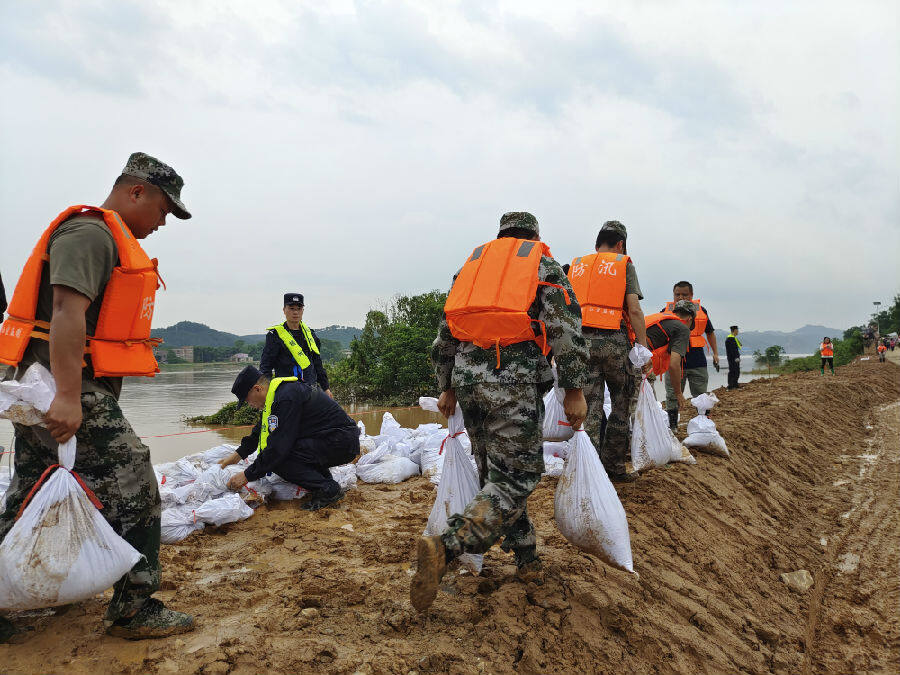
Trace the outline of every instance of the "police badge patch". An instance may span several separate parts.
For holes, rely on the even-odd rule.
[[[267,420],[267,426],[269,431],[271,432],[276,430],[278,425],[278,419],[276,415],[270,415]]]

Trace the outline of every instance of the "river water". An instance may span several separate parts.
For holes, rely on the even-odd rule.
[[[216,429],[184,423],[184,417],[211,414],[233,398],[230,392],[234,378],[243,365],[228,364],[214,365],[199,364],[195,366],[164,371],[153,378],[127,378],[120,401],[123,411],[137,433],[150,448],[153,463],[168,461],[224,443],[237,443],[249,430],[243,428]],[[430,422],[445,422],[440,415],[424,411],[416,406],[395,408],[381,408],[365,405],[343,405],[354,420],[362,420],[369,434],[378,434],[384,410],[389,410],[403,427],[411,427]],[[6,420],[0,420],[0,446],[11,447],[13,434],[12,425]],[[711,366],[709,372],[709,390],[726,385],[726,368],[717,373]],[[658,400],[665,397],[663,384],[657,380],[655,387]],[[767,376],[741,374],[740,383]]]

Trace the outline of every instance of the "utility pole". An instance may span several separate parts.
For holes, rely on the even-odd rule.
[[[873,304],[875,308],[876,333],[880,339],[880,323],[878,319],[878,314],[879,308],[882,303],[879,301],[873,301],[872,305]]]

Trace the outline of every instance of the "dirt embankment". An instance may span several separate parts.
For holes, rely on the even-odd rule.
[[[630,522],[634,560],[641,579],[609,568],[565,543],[552,521],[554,480],[545,479],[530,500],[546,570],[542,585],[517,581],[511,558],[496,549],[487,554],[483,576],[450,574],[429,614],[418,617],[407,602],[414,541],[424,526],[435,492],[422,477],[397,486],[360,485],[339,509],[310,514],[289,503],[263,509],[250,520],[164,547],[164,601],[195,614],[199,629],[180,638],[134,643],[104,636],[100,629],[103,601],[90,601],[57,616],[21,617],[17,623],[36,627],[14,644],[0,647],[0,672],[131,673],[514,673],[802,673],[890,672],[900,660],[900,629],[897,618],[900,463],[900,366],[869,361],[841,368],[835,378],[806,373],[753,383],[724,394],[712,415],[733,453],[731,460],[699,455],[697,466],[676,465],[652,471],[619,490]],[[808,569],[816,583],[807,593],[792,592],[780,581],[780,573]]]

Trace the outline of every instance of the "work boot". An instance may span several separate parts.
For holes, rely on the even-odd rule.
[[[538,582],[542,577],[543,564],[536,552],[536,547],[527,547],[529,548],[514,549],[515,562],[517,567],[516,576],[521,580],[525,582]]]
[[[191,631],[195,628],[193,617],[187,614],[167,609],[162,602],[154,598],[149,598],[139,610],[131,617],[118,619],[105,631],[110,635],[131,640],[166,637]]]
[[[411,583],[410,592],[411,603],[417,611],[422,612],[429,608],[435,599],[439,584],[447,568],[447,554],[446,549],[440,536],[426,536],[420,538],[417,545],[418,567]]]
[[[670,429],[675,430],[677,429],[678,419],[678,409],[674,410],[667,410],[669,421]]]
[[[621,473],[610,473],[609,476],[610,480],[614,483],[628,483],[633,482],[637,480],[637,472],[623,472]]]
[[[3,644],[7,642],[15,635],[19,632],[13,623],[4,617],[0,616],[0,644]]]
[[[335,504],[341,500],[344,496],[344,492],[339,490],[338,492],[330,495],[326,495],[318,494],[313,496],[305,503],[301,505],[301,509],[309,511],[316,511]]]

